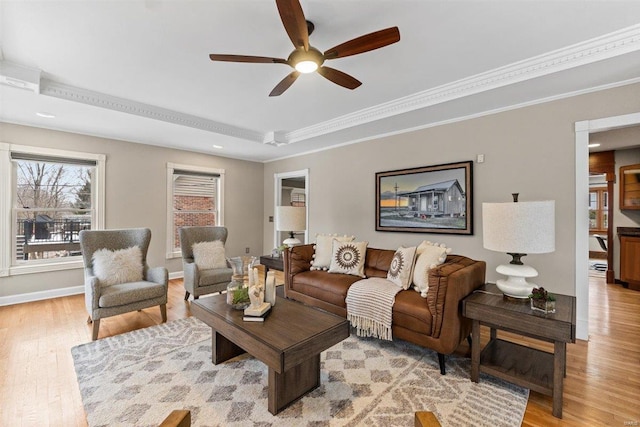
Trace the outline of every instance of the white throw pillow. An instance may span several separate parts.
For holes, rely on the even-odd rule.
[[[445,244],[432,243],[428,241],[424,241],[418,246],[417,251],[418,255],[414,266],[413,277],[414,289],[422,295],[423,299],[427,297],[429,285],[428,284],[428,274],[430,269],[445,262],[447,254],[451,252],[451,248],[446,248]]]
[[[412,275],[416,251],[416,247],[399,247],[395,253],[390,265],[387,276],[387,279],[403,289],[408,289],[412,281]]]
[[[129,248],[113,251],[106,249],[100,249],[94,252],[92,257],[93,269],[93,273],[99,280],[102,286],[109,286],[124,283],[134,282],[143,280],[143,274],[142,251],[137,245]]]
[[[194,261],[198,269],[206,269],[223,268],[227,267],[224,243],[218,240],[216,241],[193,243],[192,248],[194,257]]]
[[[365,277],[364,272],[365,259],[368,242],[341,242],[334,240],[330,267],[329,268],[329,273],[341,273]]]
[[[346,236],[348,235],[339,236],[336,234],[316,234],[316,242],[314,246],[315,251],[311,263],[311,270],[326,270],[330,267],[332,256],[334,238],[340,242],[353,242],[356,236]]]

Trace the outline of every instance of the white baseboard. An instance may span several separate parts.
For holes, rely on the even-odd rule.
[[[77,286],[36,292],[13,295],[2,297],[0,297],[0,306],[4,306],[55,298],[60,297],[80,294],[84,293],[84,286]],[[183,278],[183,271],[180,271],[169,273],[169,279],[174,279]]]
[[[72,295],[83,294],[84,292],[84,285],[76,286],[28,293],[0,297],[0,306],[4,306],[22,303],[37,301]]]

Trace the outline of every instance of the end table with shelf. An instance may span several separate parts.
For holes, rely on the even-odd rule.
[[[275,270],[283,272],[284,270],[284,260],[283,256],[276,257],[269,255],[260,256],[260,264],[265,267],[265,281],[266,279],[266,275],[269,270]]]
[[[471,380],[478,383],[480,371],[553,397],[553,415],[558,418],[562,418],[562,404],[563,382],[566,372],[566,343],[575,343],[576,311],[575,297],[556,294],[556,312],[552,314],[545,314],[532,310],[528,301],[515,301],[505,298],[495,284],[487,284],[463,300],[463,315],[472,320],[472,353]],[[498,338],[497,330],[506,331],[544,341],[554,343],[553,353],[543,351]],[[483,350],[480,349],[480,324],[490,327],[490,340]]]

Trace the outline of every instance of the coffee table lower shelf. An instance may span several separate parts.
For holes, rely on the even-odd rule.
[[[480,359],[480,371],[546,395],[553,395],[553,380],[554,354],[495,338],[491,340],[482,351]]]

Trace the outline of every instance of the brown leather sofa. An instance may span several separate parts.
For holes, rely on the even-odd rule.
[[[419,293],[411,289],[402,291],[397,294],[393,309],[392,332],[394,338],[405,340],[436,351],[438,356],[441,373],[445,374],[445,356],[454,352],[465,338],[470,338],[471,322],[461,315],[461,300],[485,283],[486,263],[482,261],[476,261],[460,255],[448,255],[445,263],[429,271],[429,289],[427,298],[422,298]],[[356,276],[310,270],[311,262],[314,253],[313,244],[292,247],[284,252],[285,297],[346,317],[346,305],[345,300],[349,286],[362,278]],[[395,251],[391,250],[368,248],[366,252],[365,273],[367,277],[386,277]]]

